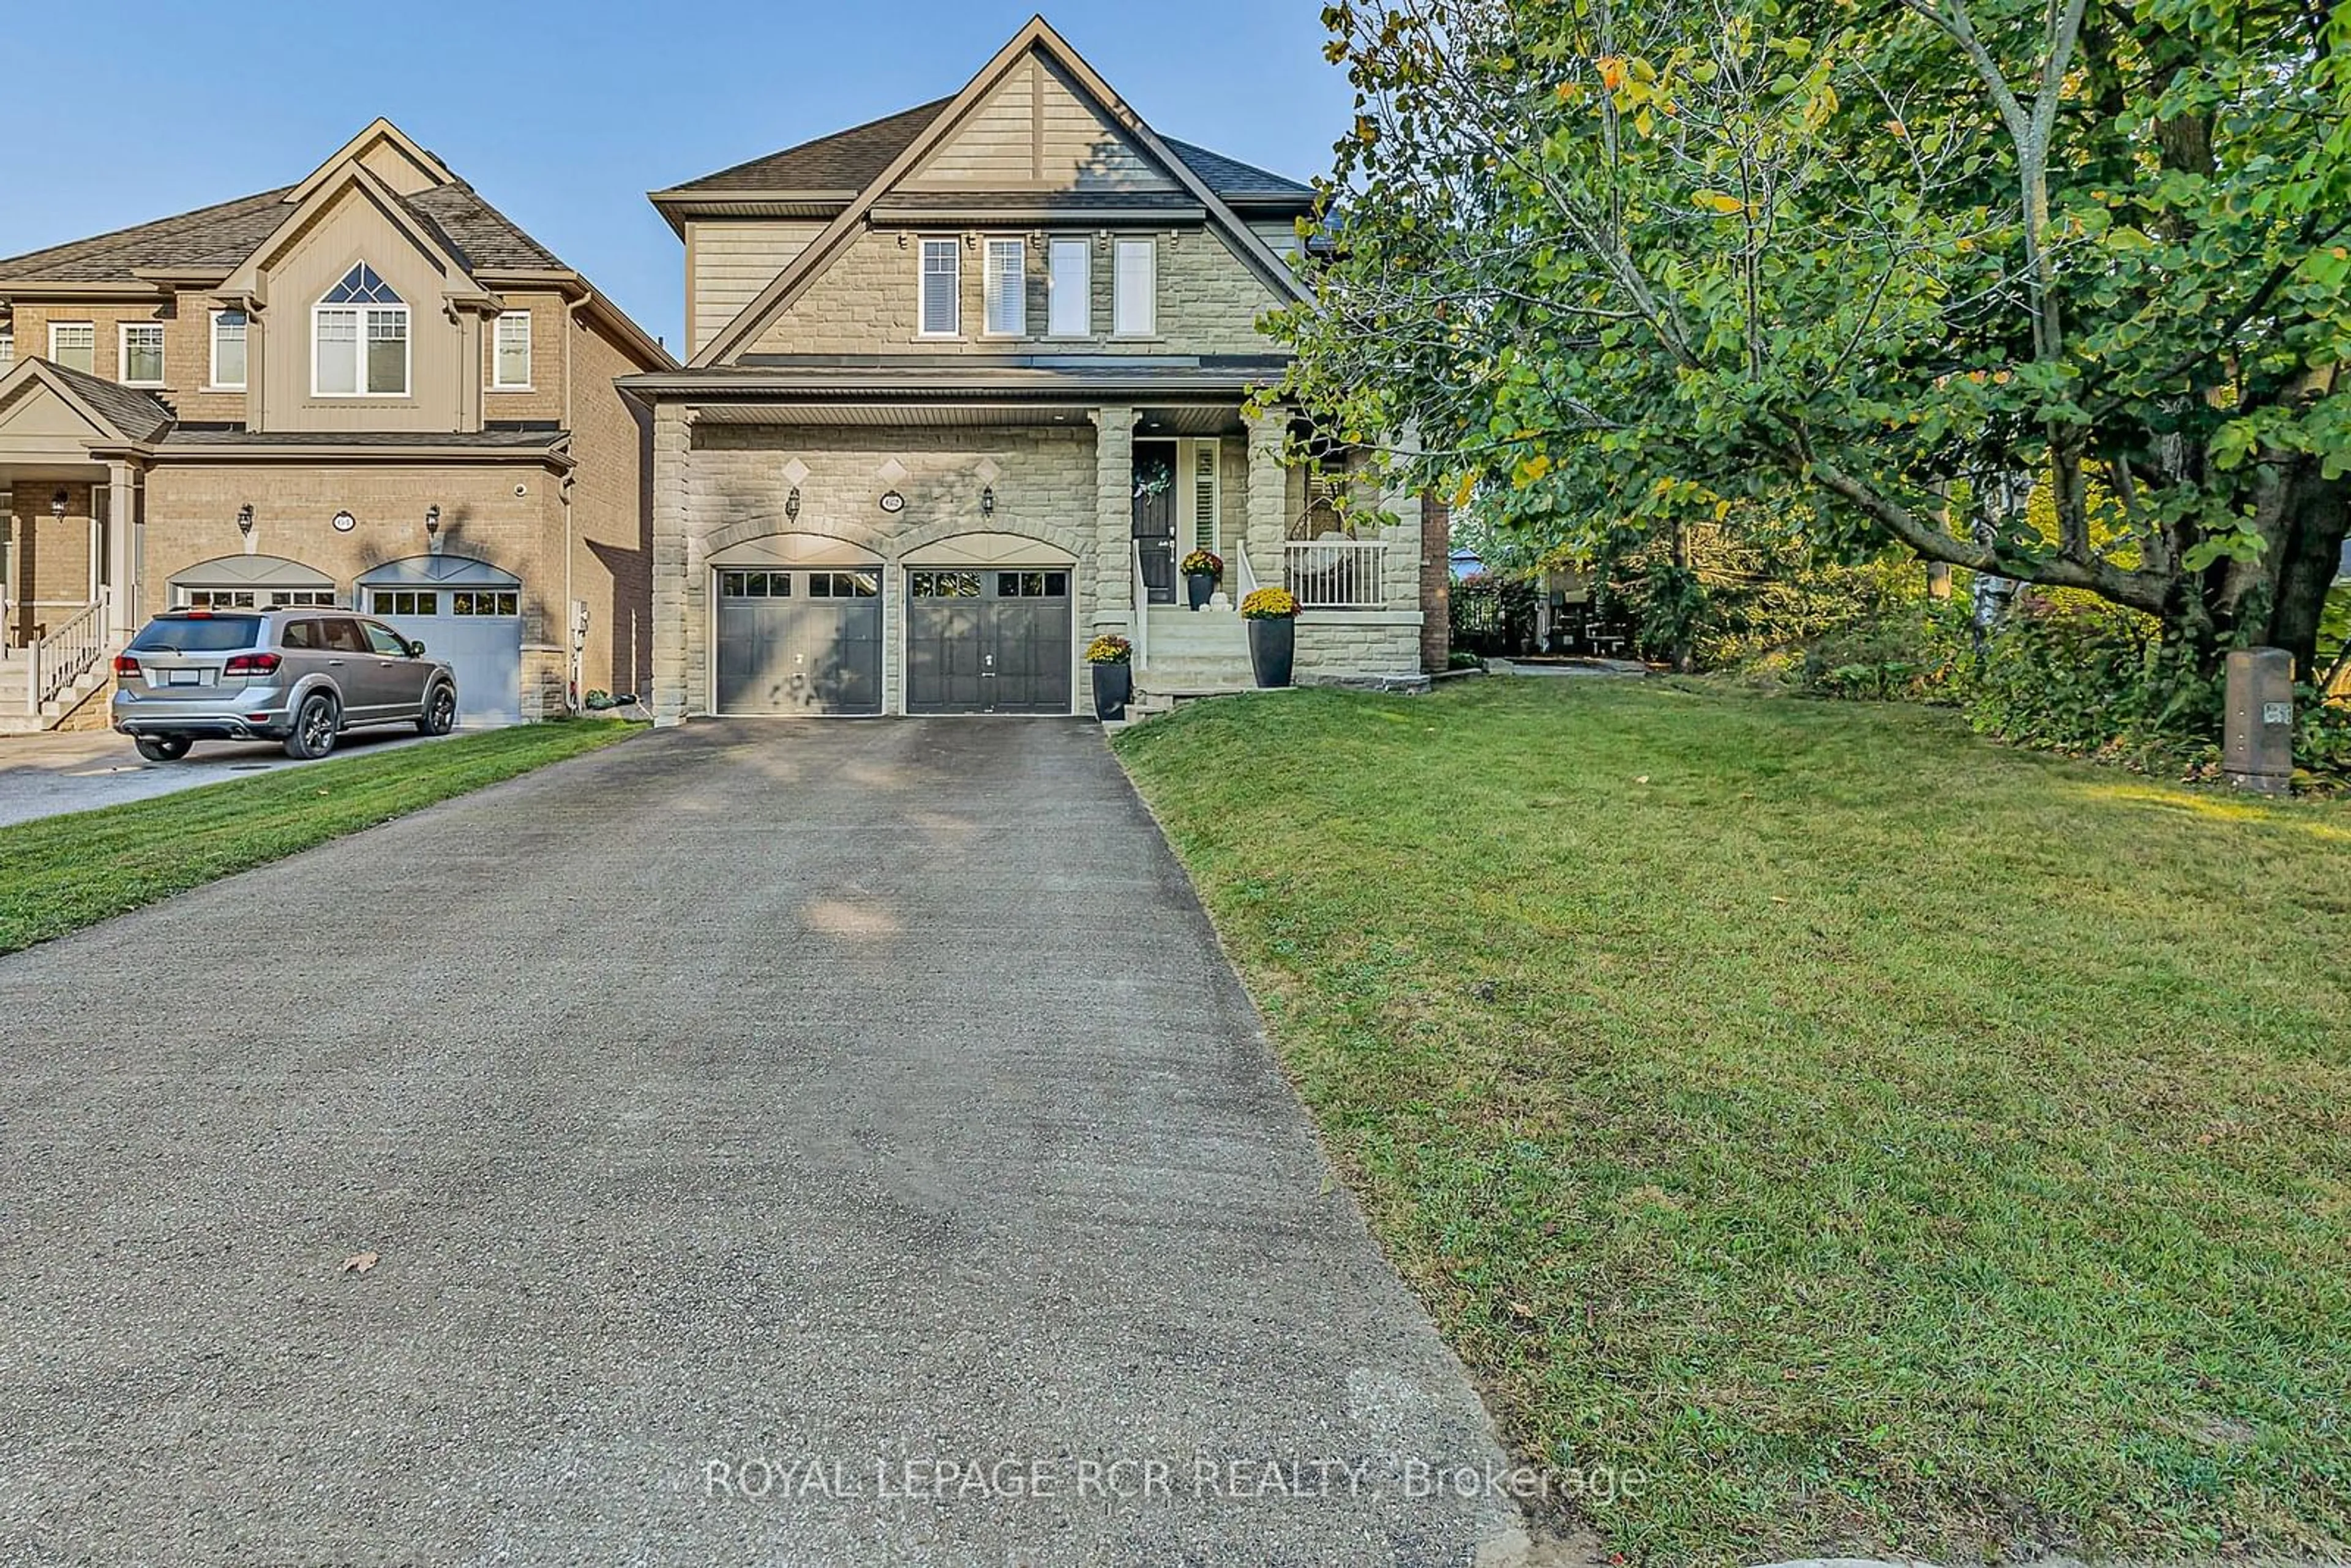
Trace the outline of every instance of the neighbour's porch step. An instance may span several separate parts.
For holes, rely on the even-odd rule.
[[[102,660],[42,706],[37,715],[26,709],[26,686],[30,678],[30,661],[21,650],[11,650],[9,657],[0,658],[0,735],[43,733],[52,728],[110,678],[110,660]]]

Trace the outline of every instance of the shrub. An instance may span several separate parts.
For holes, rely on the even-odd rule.
[[[2014,743],[2077,754],[2100,754],[2144,766],[2209,759],[2221,727],[2221,681],[2217,675],[2200,675],[2161,643],[2154,619],[2081,594],[2022,594],[1966,679],[1965,711],[1973,728]]]
[[[1893,599],[1865,607],[1850,619],[1820,633],[1805,644],[1794,676],[1802,688],[1816,695],[1852,699],[1954,702],[1969,648],[1968,614],[1965,605],[1919,596],[1909,600]]]

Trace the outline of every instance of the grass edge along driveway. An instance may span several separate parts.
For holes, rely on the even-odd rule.
[[[1119,736],[1116,748],[1164,822],[1267,1017],[1280,1052],[1392,1259],[1476,1375],[1515,1446],[1554,1467],[1639,1466],[1653,1479],[1639,1497],[1582,1511],[1635,1563],[1723,1563],[1866,1552],[1957,1560],[2053,1547],[2095,1556],[2338,1555],[2351,1536],[2351,816],[2340,805],[2259,802],[1986,746],[1933,711],[1674,691],[1653,684],[1486,680],[1413,699],[1308,691],[1197,706]]]
[[[441,801],[609,745],[644,727],[611,720],[559,720],[457,737],[371,754],[337,758],[111,807],[0,827],[0,955],[47,941],[225,876],[271,862]]]

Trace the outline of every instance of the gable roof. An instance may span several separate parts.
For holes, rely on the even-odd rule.
[[[1165,144],[1196,172],[1207,185],[1220,196],[1232,203],[1273,200],[1311,203],[1316,193],[1311,186],[1198,146],[1171,138],[1162,138]]]
[[[139,269],[217,267],[225,274],[277,228],[287,214],[285,201],[292,187],[282,187],[203,208],[0,260],[0,279],[48,282],[131,281]]]
[[[0,261],[0,278],[21,283],[131,281],[141,270],[234,270],[275,234],[288,217],[291,199],[300,187],[286,187]],[[565,269],[565,264],[460,179],[403,198],[387,190],[384,194],[472,269]]]
[[[958,93],[748,161],[650,194],[652,202],[676,224],[673,207],[698,204],[695,199],[747,195],[852,200],[965,95]],[[1188,142],[1163,137],[1163,144],[1219,197],[1237,204],[1306,205],[1315,198],[1313,187]]]
[[[950,96],[747,162],[652,194],[657,205],[667,196],[743,192],[780,193],[834,193],[848,200],[865,186],[956,100]]]
[[[0,380],[0,402],[8,402],[26,382],[43,382],[87,423],[131,444],[145,445],[160,437],[174,422],[171,410],[151,393],[121,386],[36,356],[20,359]]]
[[[690,358],[689,366],[699,368],[727,361],[793,303],[861,226],[876,202],[912,170],[999,83],[1017,62],[1038,54],[1060,68],[1102,115],[1134,140],[1145,156],[1159,163],[1206,211],[1207,223],[1276,293],[1297,300],[1306,298],[1302,286],[1279,256],[1184,160],[1144,121],[1040,16],[1033,16],[954,97],[932,113],[856,195],[739,314]]]

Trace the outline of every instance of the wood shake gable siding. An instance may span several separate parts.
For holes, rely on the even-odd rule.
[[[1101,115],[1059,71],[1033,52],[955,129],[946,141],[895,187],[908,192],[1126,191],[1170,192],[1180,188],[1119,129]]]
[[[692,304],[687,349],[689,356],[731,322],[826,226],[819,220],[695,221],[687,225],[688,287]]]

